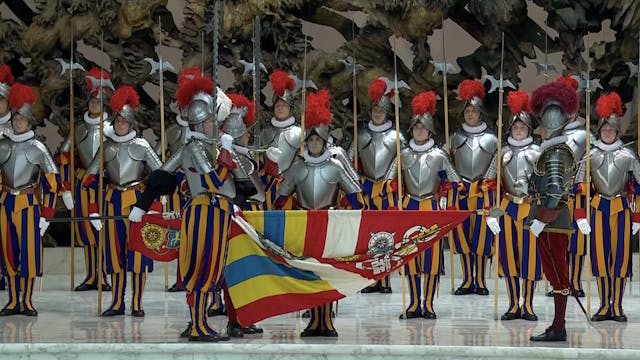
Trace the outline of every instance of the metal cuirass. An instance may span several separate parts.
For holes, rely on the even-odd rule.
[[[174,154],[179,148],[185,144],[188,127],[184,127],[177,124],[173,124],[173,125],[166,129],[165,136],[166,149],[168,150],[169,154]],[[161,145],[162,144],[158,143],[157,148],[157,152],[161,154]]]
[[[406,187],[406,192],[411,196],[419,200],[421,200],[437,193],[440,181],[439,171],[446,170],[449,176],[453,175],[454,179],[449,179],[454,181],[459,180],[453,169],[446,153],[441,148],[433,147],[425,151],[417,152],[410,148],[406,148],[402,151],[403,177],[403,181]]]
[[[532,143],[524,146],[505,145],[503,148],[503,158],[502,162],[503,172],[502,179],[506,192],[514,196],[521,197],[528,195],[529,186],[529,182],[534,171],[534,165],[541,153],[541,148],[537,145]]]
[[[108,175],[108,182],[113,185],[125,187],[133,185],[142,181],[145,168],[149,168],[152,171],[157,169],[162,165],[160,160],[147,141],[141,138],[133,138],[132,140],[119,143],[110,139],[105,143],[104,156],[105,163],[104,167]]]
[[[462,178],[472,182],[482,179],[485,175],[494,156],[497,150],[497,137],[492,133],[487,130],[477,133],[469,133],[461,129],[454,133],[451,139],[451,150],[453,154],[453,159],[456,170]]]
[[[358,133],[358,144],[359,160],[361,161],[364,176],[376,181],[396,176],[388,176],[391,173],[390,168],[392,163],[396,157],[397,150],[396,139],[396,133],[395,129],[390,129],[380,132],[372,131],[367,127]],[[404,148],[406,143],[401,135],[401,147]]]
[[[281,185],[280,194],[287,194],[295,189],[299,205],[304,209],[325,209],[337,205],[338,190],[341,189],[347,194],[359,192],[360,188],[358,183],[354,181],[344,169],[338,160],[329,157],[322,162],[316,163],[306,162],[302,159],[297,159]]]
[[[610,198],[621,195],[624,191],[628,179],[627,172],[633,171],[637,174],[637,159],[634,153],[630,150],[624,147],[610,151],[605,151],[595,146],[591,152],[591,181],[597,193],[605,197]]]
[[[278,161],[278,166],[281,173],[285,172],[291,165],[300,148],[301,140],[301,128],[297,125],[293,124],[286,127],[280,128],[272,126],[266,127],[262,132],[260,138],[260,144],[263,148],[272,147],[278,148],[282,152]]]
[[[15,142],[7,138],[0,140],[0,170],[2,177],[2,184],[12,189],[19,190],[33,186],[39,182],[39,175],[41,170],[47,173],[58,173],[56,165],[46,146],[38,140],[32,138],[28,140],[20,142]]]
[[[0,124],[0,139],[6,137],[8,132],[12,132],[12,126],[10,121],[3,123]]]
[[[83,121],[77,124],[75,138],[79,161],[80,168],[87,168],[97,153],[99,148],[103,142],[100,138],[100,131],[99,124],[94,125]],[[111,128],[110,122],[105,121],[104,126],[104,134],[106,137],[106,128]]]
[[[562,135],[567,137],[566,143],[569,147],[574,155],[576,159],[582,159],[586,150],[586,138],[587,134],[584,127],[578,127],[574,128],[568,129],[563,130]]]
[[[173,166],[173,160],[177,159],[177,166],[182,167],[192,197],[205,193],[212,193],[203,183],[202,176],[215,170],[215,156],[213,153],[213,147],[212,143],[207,142],[197,139],[195,139],[188,142],[185,146],[163,165],[163,170],[174,171],[176,166]]]

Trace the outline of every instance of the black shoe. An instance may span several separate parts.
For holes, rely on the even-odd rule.
[[[534,313],[528,314],[530,313],[524,313],[521,315],[521,319],[528,321],[538,321],[538,318],[536,314]]]
[[[138,317],[144,317],[145,315],[145,311],[141,309],[142,310],[132,310],[131,312],[131,316]]]
[[[425,310],[423,313],[423,318],[428,319],[436,319],[437,317],[436,313]]]
[[[192,323],[190,322],[188,322],[187,328],[180,333],[180,337],[182,338],[186,338],[189,337],[192,329]]]
[[[104,311],[101,315],[101,317],[111,317],[115,316],[124,315],[125,310],[122,308],[117,310],[111,309]]]
[[[466,288],[462,286],[455,290],[454,295],[464,295],[473,294],[474,292],[474,288],[472,287],[468,287]]]
[[[75,287],[74,291],[81,292],[86,291],[97,290],[98,288],[97,284],[93,284],[84,282],[79,285]],[[104,287],[103,290],[104,292]]]
[[[316,337],[323,336],[323,334],[321,330],[319,329],[305,329],[305,330],[301,332],[300,336],[303,337]]]
[[[392,288],[390,287],[380,287],[380,288],[379,292],[384,294],[388,294],[392,293]]]
[[[21,311],[18,305],[17,307],[12,309],[10,308],[5,308],[1,310],[0,311],[0,316],[8,316],[21,314]]]
[[[611,319],[611,317],[608,313],[606,314],[595,314],[591,317],[591,321],[593,322],[597,322],[606,321]]]
[[[223,306],[223,308],[213,309],[214,308],[209,308],[207,311],[207,315],[208,317],[221,316],[226,316],[227,314],[226,310]]]
[[[217,342],[221,340],[219,335],[214,335],[208,334],[210,335],[204,335],[194,336],[190,335],[188,338],[189,341],[196,342]]]
[[[566,330],[564,329],[559,332],[555,332],[552,328],[548,328],[545,332],[539,335],[530,337],[530,341],[545,341],[549,342],[558,341],[566,341],[567,337]]]
[[[549,290],[551,291],[547,292],[546,296],[549,297],[553,297],[554,295],[553,290]]]
[[[519,310],[514,313],[515,312],[506,312],[506,313],[502,315],[501,320],[508,321],[518,319],[520,318]]]
[[[38,316],[38,311],[34,309],[24,309],[26,310],[22,310],[21,314],[25,316],[34,317]]]
[[[423,315],[421,309],[419,309],[415,311],[407,311],[399,316],[399,319],[406,319],[421,318]]]
[[[380,287],[376,286],[378,285],[374,285],[365,288],[360,291],[360,292],[364,294],[371,293],[380,292]]]
[[[323,334],[320,336],[327,337],[338,337],[338,334],[336,330],[328,330],[324,329],[326,330],[322,330],[321,334]]]
[[[185,290],[177,287],[177,283],[174,283],[171,287],[166,290],[168,292],[181,292]]]
[[[477,288],[475,292],[476,292],[477,295],[485,296],[489,295],[489,290],[486,288],[478,287],[480,288]]]
[[[112,286],[106,282],[102,284],[102,291],[112,291]]]
[[[622,315],[615,315],[611,316],[611,320],[618,322],[627,322],[628,320],[625,314],[620,314]]]
[[[265,331],[262,328],[258,327],[254,324],[252,324],[250,325],[242,328],[242,330],[244,333],[245,334],[261,334]]]
[[[584,298],[585,296],[585,292],[581,289],[577,290],[575,290],[575,295],[580,298]]]
[[[227,324],[227,334],[231,337],[237,338],[241,338],[245,335],[240,324],[236,322],[231,322]]]
[[[306,310],[302,315],[301,317],[304,318],[310,318],[310,311],[308,310]]]

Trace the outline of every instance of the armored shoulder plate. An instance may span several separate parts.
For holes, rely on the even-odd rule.
[[[5,138],[5,139],[0,140],[0,165],[6,163],[9,159],[11,156],[13,148],[12,143],[9,139]]]

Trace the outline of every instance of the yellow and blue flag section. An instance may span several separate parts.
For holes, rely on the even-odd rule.
[[[470,215],[470,211],[369,211],[347,210],[319,210],[315,211],[282,211],[246,212],[234,218],[230,231],[225,276],[230,295],[240,322],[250,324],[273,316],[309,308],[334,301],[356,292],[400,267],[431,246]]]

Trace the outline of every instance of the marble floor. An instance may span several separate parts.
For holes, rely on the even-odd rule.
[[[393,278],[393,294],[357,294],[340,301],[335,325],[340,335],[337,339],[318,338],[302,339],[298,336],[307,322],[297,314],[288,314],[272,318],[259,323],[266,330],[261,336],[250,336],[214,346],[230,351],[225,358],[241,358],[258,348],[263,355],[270,353],[279,358],[317,352],[327,359],[334,352],[338,358],[366,357],[370,359],[386,354],[424,356],[435,358],[451,358],[460,357],[481,358],[512,357],[517,353],[520,358],[552,357],[585,358],[640,358],[640,285],[637,279],[629,285],[623,302],[629,323],[605,322],[589,325],[576,302],[570,298],[567,315],[568,342],[559,343],[531,343],[527,338],[543,331],[553,318],[553,300],[544,296],[545,285],[539,286],[534,303],[539,322],[494,320],[493,280],[489,280],[490,296],[452,296],[449,277],[443,278],[435,304],[438,320],[417,319],[399,320],[402,301],[400,277],[396,274]],[[135,318],[128,315],[114,318],[97,317],[97,292],[70,292],[69,249],[45,249],[45,275],[40,288],[34,294],[34,302],[39,312],[39,317],[12,316],[0,319],[0,358],[18,358],[26,351],[52,353],[57,346],[69,351],[75,346],[93,344],[95,351],[134,351],[136,344],[152,344],[166,347],[167,353],[188,345],[178,335],[186,325],[188,311],[184,302],[184,293],[169,293],[164,291],[164,277],[161,265],[149,278],[144,298],[145,318]],[[500,280],[499,316],[506,310],[508,303],[505,297],[504,282]],[[76,283],[81,281],[82,257],[79,250],[76,256]],[[210,319],[215,328],[225,329],[226,317],[216,317]],[[593,281],[591,301],[591,310],[597,309],[598,301]],[[110,302],[110,293],[103,293],[103,310]],[[169,266],[170,280],[174,279],[175,265]],[[141,359],[142,347],[135,357]],[[114,345],[127,343],[126,347]]]

